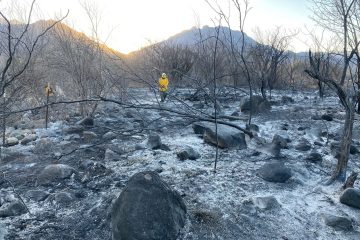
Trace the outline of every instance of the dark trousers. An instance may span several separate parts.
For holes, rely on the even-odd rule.
[[[167,91],[160,91],[160,94],[161,102],[164,102],[167,96]]]

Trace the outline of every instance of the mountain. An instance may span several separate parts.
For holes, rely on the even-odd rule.
[[[177,45],[181,45],[190,46],[195,45],[202,41],[216,36],[216,28],[214,27],[205,26],[201,28],[194,27],[188,30],[183,31],[171,37],[164,41],[164,42]],[[219,39],[224,42],[230,42],[230,36],[232,36],[233,43],[236,45],[240,43],[242,38],[242,33],[239,31],[228,28],[229,27],[220,26],[219,31]],[[245,33],[244,32],[245,45],[249,46],[250,45],[255,45],[257,42]]]

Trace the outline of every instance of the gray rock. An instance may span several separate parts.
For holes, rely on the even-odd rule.
[[[55,148],[55,144],[49,139],[47,138],[43,138],[45,139],[41,139],[36,142],[35,147],[33,150],[34,153],[40,154],[51,153],[53,152]]]
[[[36,140],[37,139],[37,135],[35,134],[30,134],[28,135],[27,135],[22,139],[21,144],[24,145],[25,145],[31,142]]]
[[[333,228],[338,231],[342,230],[345,231],[352,230],[353,228],[352,222],[350,218],[342,216],[338,216],[330,214],[323,214],[322,218],[323,217],[325,224]]]
[[[74,203],[75,198],[69,193],[65,192],[60,192],[52,194],[49,197],[49,201],[56,205],[61,206],[59,207],[64,207],[69,206],[73,201]]]
[[[253,140],[255,142],[256,146],[256,151],[269,155],[276,157],[279,157],[281,152],[281,145],[278,141],[274,141],[270,143],[267,143],[266,140],[260,137],[254,137]]]
[[[255,124],[251,124],[249,125],[247,123],[246,127],[246,130],[254,132],[259,132],[259,126]]]
[[[271,110],[271,104],[265,99],[260,96],[256,95],[255,94],[252,98],[252,103],[251,101],[252,109],[252,114],[261,113],[267,112]],[[249,112],[250,110],[250,98],[248,97],[244,97],[243,99],[242,97],[240,104],[240,108],[241,112]]]
[[[49,195],[49,193],[44,191],[38,190],[30,190],[26,193],[26,197],[28,197],[28,198],[37,202],[44,201]]]
[[[354,155],[360,153],[359,149],[355,146],[353,145],[351,145],[350,148],[350,154]]]
[[[18,140],[22,140],[25,136],[25,131],[23,130],[16,130],[12,131],[9,135],[9,137],[14,137],[18,139]]]
[[[281,101],[282,104],[289,104],[294,103],[294,99],[288,96],[282,96]]]
[[[288,143],[290,140],[283,137],[277,134],[275,135],[274,136],[272,140],[272,143],[277,144],[281,147],[279,148],[286,149],[288,148]]]
[[[333,121],[333,116],[329,114],[323,114],[321,117],[322,120],[331,121]]]
[[[118,136],[113,132],[111,131],[106,133],[101,137],[104,139],[109,141],[114,139]]]
[[[192,148],[193,147],[187,146],[186,147],[178,152],[177,153],[177,157],[182,161],[187,159],[194,160],[198,159],[200,156],[201,155]]]
[[[247,147],[245,139],[245,134],[242,132],[234,128],[219,124],[218,126],[217,133],[217,137],[216,134],[216,130],[214,125],[207,128],[203,136],[205,142],[215,145],[218,143],[219,148],[231,148],[244,149]]]
[[[274,196],[268,196],[264,197],[254,197],[252,200],[255,206],[260,209],[264,210],[268,210],[276,208],[280,206],[279,202],[277,200]]]
[[[150,134],[149,136],[146,144],[148,148],[153,149],[160,149],[162,145],[161,139],[159,135],[155,134]]]
[[[5,146],[9,146],[8,147],[17,145],[19,142],[19,140],[15,137],[10,137],[6,139],[5,142]]]
[[[209,128],[209,125],[207,123],[203,122],[197,122],[192,125],[194,133],[197,134],[202,135],[206,132],[204,131]]]
[[[20,215],[27,213],[26,205],[25,207],[20,201],[15,201],[8,204],[1,206],[0,211],[0,217],[21,216]]]
[[[343,192],[340,197],[340,202],[346,205],[356,208],[360,209],[360,190],[358,189],[353,188],[349,188],[344,191]]]
[[[115,152],[110,149],[106,149],[105,154],[105,158],[103,159],[107,162],[108,161],[119,161],[121,157],[118,153]]]
[[[274,162],[272,163],[267,163],[261,167],[258,171],[260,177],[267,181],[272,182],[284,183],[285,182],[292,176],[291,171],[289,168],[285,167],[283,163],[279,162]]]
[[[14,125],[15,129],[20,129],[24,130],[25,129],[30,129],[34,128],[34,124],[31,120],[30,122],[30,119],[25,119],[27,120],[21,120],[15,123]]]
[[[307,151],[311,149],[311,147],[312,147],[310,142],[304,138],[302,138],[295,147],[296,150],[301,151]]]
[[[86,117],[77,122],[76,124],[86,126],[93,126],[94,124],[94,120],[93,118],[88,116],[89,117]]]
[[[83,134],[83,138],[85,143],[89,143],[94,142],[97,138],[98,137],[97,134],[91,131],[84,131]]]
[[[37,179],[37,184],[42,185],[48,185],[55,184],[63,180],[63,179],[70,178],[72,174],[76,172],[75,169],[67,165],[61,164],[53,164],[45,167],[39,175]]]
[[[160,179],[159,175],[155,172],[148,171],[138,173],[131,177],[127,183],[126,186],[114,203],[111,213],[112,219],[112,228],[113,240],[135,239],[138,240],[157,240],[161,239],[172,240],[176,239],[180,230],[184,227],[186,216],[186,206],[178,193],[171,189],[169,185]]]
[[[65,128],[64,131],[65,134],[82,134],[83,130],[84,132],[84,127],[79,125],[73,125],[75,126],[70,126]]]
[[[305,159],[307,161],[309,161],[315,163],[321,162],[323,159],[321,154],[316,152],[313,152],[309,154]]]

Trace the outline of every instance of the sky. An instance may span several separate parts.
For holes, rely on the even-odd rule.
[[[64,15],[69,9],[69,14],[65,22],[77,30],[91,36],[93,32],[89,17],[80,2],[93,6],[98,17],[98,37],[109,46],[121,52],[126,53],[133,51],[152,43],[164,40],[171,36],[194,26],[213,26],[216,15],[204,0],[60,0],[36,0],[36,7],[32,20],[45,19],[52,19]],[[308,0],[249,0],[251,8],[245,27],[245,32],[254,38],[254,28],[258,26],[261,30],[270,31],[276,26],[282,26],[287,29],[295,30],[313,26],[309,17],[311,13],[307,6]],[[29,8],[31,0],[0,0],[0,7],[5,12],[18,18],[19,14],[24,16],[24,10]],[[307,38],[304,31],[300,31],[293,44],[293,51],[304,51],[308,48],[304,43]],[[231,20],[233,29],[239,30],[238,21],[235,12],[230,11]],[[224,10],[228,13],[228,0],[217,0]],[[216,0],[208,0],[212,3]]]

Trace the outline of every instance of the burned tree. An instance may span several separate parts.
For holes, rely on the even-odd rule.
[[[321,70],[322,64],[319,58],[315,57],[313,53],[309,50],[309,68],[305,70],[309,75],[311,77],[329,86],[337,95],[342,105],[345,109],[345,120],[344,127],[341,139],[340,148],[337,158],[338,160],[336,168],[328,182],[330,183],[336,180],[345,181],[351,143],[352,143],[352,138],[354,119],[356,98],[354,97],[358,94],[353,94],[344,83],[354,81],[354,75],[352,74],[351,61],[358,48],[359,42],[349,34],[349,30],[355,24],[352,19],[360,13],[358,8],[359,0],[313,0],[314,8],[314,18],[317,23],[336,35],[342,35],[341,40],[343,49],[342,60],[342,74],[339,80],[325,75]],[[329,24],[330,22],[335,24]]]

